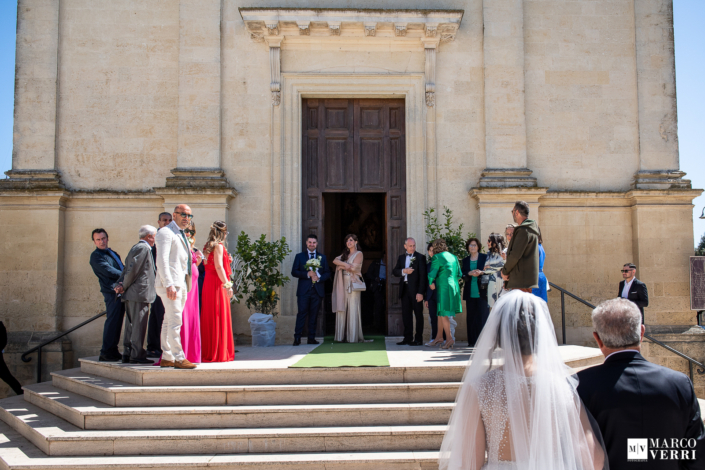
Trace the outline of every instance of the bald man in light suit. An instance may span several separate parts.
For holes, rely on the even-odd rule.
[[[187,369],[193,369],[197,366],[186,359],[181,343],[180,332],[183,320],[182,315],[186,300],[187,294],[191,287],[191,252],[183,230],[188,226],[193,216],[189,206],[182,204],[175,208],[172,222],[157,232],[156,238],[157,256],[156,263],[157,267],[156,290],[164,305],[165,311],[161,334],[162,356],[160,366]]]

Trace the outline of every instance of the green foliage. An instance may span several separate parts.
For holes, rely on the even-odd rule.
[[[705,256],[705,235],[704,233],[696,249],[695,250],[695,256]]]
[[[276,288],[286,284],[291,278],[282,275],[280,268],[283,261],[291,251],[284,237],[277,241],[268,242],[264,233],[256,241],[251,241],[248,235],[243,231],[238,237],[237,248],[236,252],[248,266],[249,270],[243,279],[240,289],[236,294],[237,300],[247,297],[246,304],[249,308],[262,313],[276,315],[276,308],[279,298]]]
[[[461,260],[469,254],[465,248],[465,243],[468,239],[477,236],[470,231],[464,239],[462,235],[464,224],[461,223],[457,228],[453,228],[453,215],[452,210],[444,206],[444,210],[443,215],[445,219],[445,223],[439,223],[437,214],[435,213],[435,209],[431,208],[425,211],[423,215],[426,221],[426,231],[427,243],[430,243],[436,239],[441,238],[445,240],[448,247],[448,251],[453,254]]]

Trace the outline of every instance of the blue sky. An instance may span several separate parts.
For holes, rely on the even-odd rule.
[[[705,27],[705,0],[674,0],[674,12],[679,139],[681,169],[687,173],[695,188],[705,188],[705,158],[703,154],[703,133],[705,125],[705,89],[702,78],[705,74]],[[11,170],[12,132],[14,90],[16,11],[16,2],[12,0],[0,0],[0,171]],[[694,232],[696,245],[705,230],[705,220],[697,219],[705,206],[705,196],[701,196],[694,201]]]

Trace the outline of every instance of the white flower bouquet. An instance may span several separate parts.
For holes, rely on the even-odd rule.
[[[308,271],[317,271],[320,267],[321,269],[321,262],[322,258],[323,257],[319,256],[317,258],[311,259],[308,260],[305,266]],[[317,281],[311,281],[314,283]]]

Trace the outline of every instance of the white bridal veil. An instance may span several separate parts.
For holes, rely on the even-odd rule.
[[[516,290],[501,296],[495,305],[479,338],[464,377],[441,449],[440,470],[518,469],[526,470],[596,470],[608,468],[599,431],[595,432],[576,390],[577,380],[561,358],[547,305],[541,298]]]

